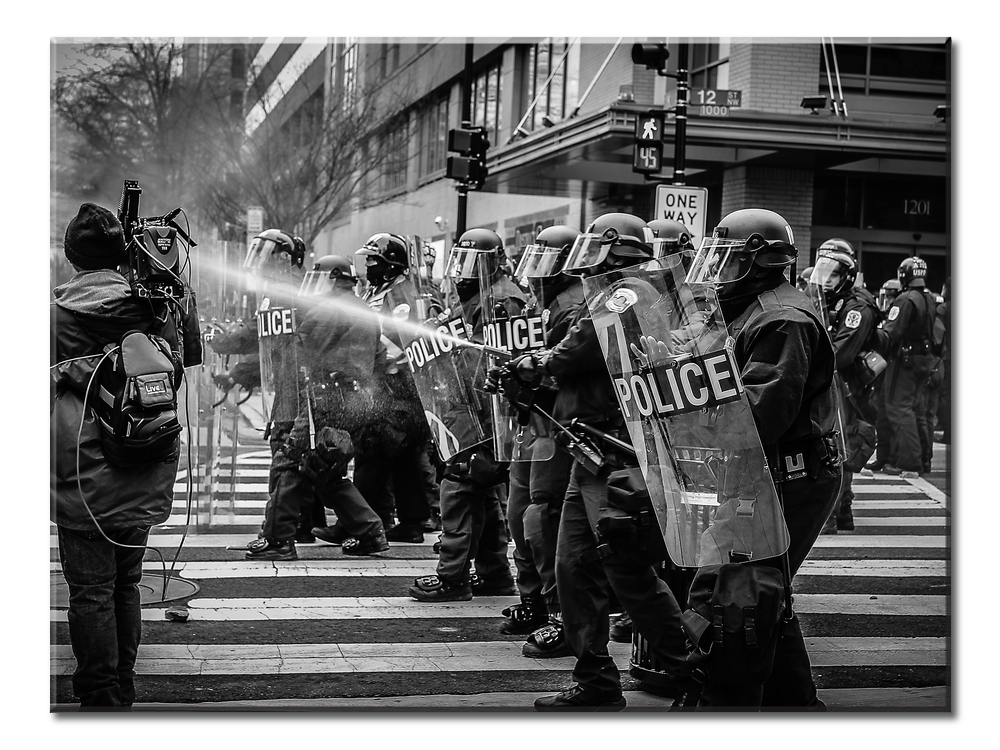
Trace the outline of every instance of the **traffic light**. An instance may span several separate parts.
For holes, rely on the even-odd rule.
[[[449,131],[448,150],[460,154],[459,156],[448,156],[446,177],[457,180],[470,190],[478,190],[482,188],[487,177],[486,156],[490,143],[486,135],[486,128],[481,126],[457,128]]]
[[[661,170],[662,162],[663,114],[651,112],[645,115],[637,115],[634,138],[633,157],[633,171],[645,174],[658,174]]]
[[[665,43],[656,43],[650,44],[636,43],[632,45],[631,56],[633,63],[637,65],[643,65],[648,69],[656,70],[658,73],[663,74],[666,68],[666,62],[671,54]]]

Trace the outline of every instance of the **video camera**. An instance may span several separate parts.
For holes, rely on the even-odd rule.
[[[167,298],[178,299],[184,296],[186,285],[181,277],[180,250],[178,238],[183,241],[184,254],[197,245],[173,219],[183,210],[178,208],[160,217],[139,217],[139,201],[142,191],[137,180],[125,180],[117,216],[123,228],[128,258],[128,269],[126,276],[136,296],[143,298]]]

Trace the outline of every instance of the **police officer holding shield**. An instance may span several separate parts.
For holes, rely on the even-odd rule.
[[[508,634],[532,634],[523,648],[524,655],[536,658],[551,658],[568,655],[569,650],[563,636],[555,569],[557,536],[564,494],[569,482],[572,457],[561,445],[549,445],[554,451],[552,457],[539,461],[515,461],[511,463],[507,510],[507,523],[515,546],[513,553],[521,602],[503,610],[505,618],[499,629]],[[560,273],[580,232],[567,226],[557,225],[540,230],[533,242],[524,248],[514,276],[520,285],[530,289],[545,325],[545,343],[549,348],[558,344],[586,305],[579,276]],[[555,392],[541,389],[534,398],[551,412]],[[543,632],[534,632],[546,624],[550,626]]]
[[[839,497],[842,472],[834,434],[838,423],[833,388],[835,353],[824,322],[818,318],[811,300],[785,281],[784,268],[794,263],[798,253],[791,228],[781,215],[765,209],[752,208],[735,211],[721,220],[712,237],[705,239],[689,272],[688,284],[714,284],[730,334],[735,340],[734,352],[760,438],[780,496],[791,542],[787,554],[788,574],[793,577],[814,543]],[[799,623],[793,613],[779,641],[770,678],[763,686],[729,687],[717,675],[709,674],[701,706],[757,706],[823,709],[817,695]],[[781,558],[770,558],[759,563],[781,567]]]
[[[419,601],[432,602],[468,601],[475,595],[488,596],[509,595],[516,591],[506,555],[508,542],[502,506],[509,465],[496,461],[491,446],[484,443],[459,453],[447,461],[440,487],[442,534],[436,575],[418,577],[409,589],[409,594]],[[472,328],[471,339],[482,342],[485,319],[483,307],[490,298],[509,316],[519,315],[525,304],[524,295],[503,271],[504,258],[502,241],[494,231],[480,228],[466,231],[452,249],[447,275],[457,299],[452,299],[450,304],[461,305],[466,325]],[[481,262],[488,268],[488,288],[481,288]],[[470,573],[474,558],[476,566],[475,577]]]
[[[556,556],[556,576],[566,641],[576,659],[573,674],[574,685],[566,691],[536,699],[536,710],[621,710],[626,705],[616,664],[609,653],[609,578],[598,547],[598,525],[603,507],[607,506],[609,473],[637,465],[633,453],[610,447],[605,453],[606,465],[593,473],[581,460],[574,460],[560,518]],[[627,444],[629,439],[590,311],[583,311],[575,324],[553,350],[521,358],[515,367],[519,377],[528,384],[536,384],[544,374],[554,376],[559,384],[554,417],[566,424],[575,418]],[[564,269],[567,273],[600,274],[653,259],[652,233],[642,219],[629,214],[615,213],[600,216],[576,242]],[[648,577],[628,580],[617,576],[611,583],[626,609],[662,590],[673,602],[673,611],[664,615],[678,624],[669,634],[677,639],[678,658],[683,651],[679,606],[648,564]],[[630,570],[641,570],[624,559],[621,563]]]

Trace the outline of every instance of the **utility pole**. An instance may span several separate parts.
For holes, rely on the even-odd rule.
[[[677,101],[675,109],[675,138],[674,161],[672,184],[677,185],[686,185],[685,160],[686,134],[689,87],[689,44],[685,42],[679,42],[678,51],[677,70],[674,77],[677,81]]]
[[[472,125],[472,89],[474,54],[474,44],[470,38],[465,45],[465,58],[462,79],[461,129],[469,129]],[[461,183],[457,186],[458,194],[458,201],[456,227],[457,238],[461,236],[466,230],[468,195],[468,187]]]
[[[689,43],[679,41],[677,69],[674,73],[666,71],[666,64],[671,54],[665,43],[637,43],[633,45],[631,55],[633,63],[656,71],[657,75],[677,79],[677,101],[674,108],[675,124],[674,154],[672,184],[677,185],[686,185],[685,159],[686,141],[686,129],[688,117],[689,77]],[[648,129],[637,127],[632,170],[648,174],[660,172],[660,149],[649,141],[653,138],[659,139],[660,135],[654,135],[655,128],[666,121],[666,112],[659,110],[649,114]]]

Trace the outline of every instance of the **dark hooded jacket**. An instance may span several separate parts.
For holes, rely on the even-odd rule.
[[[136,299],[123,275],[113,270],[82,271],[54,290],[54,300],[50,306],[50,431],[51,447],[50,482],[51,520],[63,527],[85,531],[96,530],[87,506],[103,530],[159,525],[169,517],[178,460],[130,467],[113,466],[104,457],[96,421],[84,398],[107,344],[117,344],[126,332],[136,330],[164,337],[175,351],[182,351],[177,329],[163,302]],[[182,318],[190,327],[188,336],[199,337],[196,314]],[[187,349],[200,352],[200,343]],[[185,361],[185,365],[195,365],[197,361]],[[94,398],[92,385],[89,402]]]

